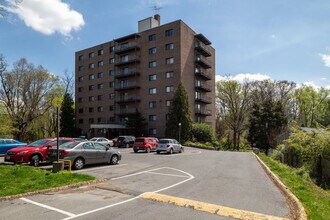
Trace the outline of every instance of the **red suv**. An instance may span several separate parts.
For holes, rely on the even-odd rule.
[[[133,145],[133,149],[136,154],[139,150],[142,150],[146,152],[146,153],[150,153],[152,151],[156,151],[156,148],[158,143],[158,139],[154,137],[140,137],[136,138],[134,143]]]
[[[42,162],[46,161],[46,159],[48,152],[47,153],[48,148],[57,146],[57,140],[53,138],[49,138],[47,139],[41,139],[23,147],[19,147],[8,150],[6,154],[5,155],[5,162],[22,163],[31,163],[29,164],[36,167],[38,166],[40,162]],[[67,142],[72,142],[76,141],[72,138],[59,138],[59,145],[60,145]]]

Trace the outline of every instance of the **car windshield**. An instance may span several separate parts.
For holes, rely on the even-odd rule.
[[[68,142],[66,143],[65,143],[59,146],[60,149],[72,149],[80,143],[81,142]]]
[[[159,140],[159,142],[157,143],[164,144],[171,142],[168,140]]]
[[[116,140],[119,142],[124,140],[126,138],[124,137],[120,137]]]
[[[144,139],[136,139],[135,142],[144,142]]]
[[[29,146],[34,147],[38,147],[48,142],[50,140],[44,139],[43,140],[39,140],[34,142],[30,144],[29,145]]]

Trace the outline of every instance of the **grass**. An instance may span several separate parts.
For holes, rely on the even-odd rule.
[[[305,209],[309,219],[314,220],[328,220],[330,215],[330,190],[324,190],[316,185],[305,175],[300,174],[298,170],[287,166],[281,163],[270,158],[263,154],[257,154],[264,162],[281,180],[291,191],[302,203]]]
[[[28,166],[18,165],[11,166],[7,165],[0,165],[0,197],[14,195],[29,192],[57,187],[72,184],[92,180],[96,179],[94,177],[82,174],[77,174],[71,173],[67,171],[63,171],[58,173],[53,173],[40,169]]]

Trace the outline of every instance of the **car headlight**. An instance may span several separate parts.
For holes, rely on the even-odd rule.
[[[29,151],[21,151],[23,152],[18,152],[17,155],[23,155]]]

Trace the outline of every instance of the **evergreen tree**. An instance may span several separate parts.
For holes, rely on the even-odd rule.
[[[126,127],[132,129],[132,133],[135,137],[144,136],[146,133],[147,135],[146,127],[148,123],[147,123],[145,118],[144,118],[140,112],[136,111],[136,113],[128,117],[128,119],[126,122]]]
[[[168,119],[166,123],[166,130],[165,132],[167,137],[172,138],[178,139],[179,141],[179,129],[181,129],[181,142],[186,141],[190,139],[191,137],[192,121],[189,106],[188,96],[186,91],[182,83],[180,82],[174,93],[172,106],[171,107],[169,111],[169,115]],[[179,123],[181,123],[181,126],[179,126]]]
[[[63,101],[61,105],[60,122],[60,136],[63,137],[68,137],[72,136],[72,135],[75,130],[75,122],[74,103],[72,98],[69,93],[65,93],[64,98],[63,96]]]

